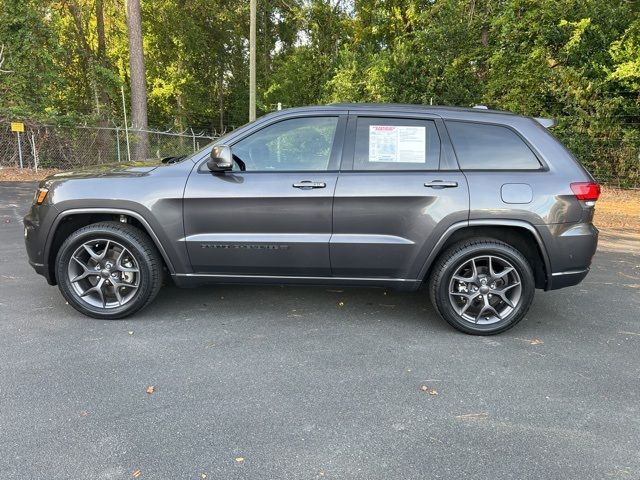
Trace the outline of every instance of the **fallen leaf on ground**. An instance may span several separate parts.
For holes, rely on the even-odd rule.
[[[517,340],[518,340],[529,343],[531,345],[540,345],[545,343],[541,340],[537,338],[530,339],[526,338],[513,337]]]
[[[236,462],[240,463],[244,462],[244,457],[236,457],[235,460]]]
[[[142,474],[141,470],[139,469],[138,469],[133,472],[133,477],[135,478],[139,478]]]
[[[478,413],[473,413],[458,415],[453,418],[462,419],[484,419],[488,418],[488,413],[486,412],[482,412]]]
[[[146,393],[149,394],[153,394],[155,391],[155,386],[153,385],[149,385],[146,390]]]
[[[132,331],[128,331],[129,336],[130,335],[133,335],[134,332]]]
[[[423,385],[425,384],[421,385],[420,390],[430,395],[434,396],[438,395],[438,391],[434,388],[432,388],[427,385]]]

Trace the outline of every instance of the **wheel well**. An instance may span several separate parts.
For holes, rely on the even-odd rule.
[[[514,226],[473,226],[456,230],[445,242],[440,251],[439,255],[458,242],[474,238],[491,238],[508,244],[520,251],[530,263],[534,273],[536,288],[544,289],[547,281],[545,262],[539,245],[533,233],[526,228]],[[429,278],[434,261],[429,268],[425,278]]]
[[[52,241],[47,260],[47,265],[49,272],[49,278],[56,284],[55,269],[55,262],[58,251],[64,242],[72,233],[81,228],[92,224],[107,221],[125,221],[125,223],[135,226],[151,238],[145,226],[134,217],[127,215],[104,213],[83,213],[69,215],[64,217],[57,226]]]

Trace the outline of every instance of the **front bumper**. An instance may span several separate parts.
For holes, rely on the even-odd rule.
[[[36,263],[29,259],[29,264],[36,272],[37,273],[43,276],[48,277],[47,270],[47,268],[44,264],[38,263]],[[49,280],[48,278],[46,279]]]
[[[56,211],[54,207],[46,205],[33,205],[23,220],[25,245],[29,263],[37,273],[44,276],[49,284],[54,285],[55,281],[52,277],[45,254],[45,250],[48,235],[51,225],[51,221],[55,216]]]

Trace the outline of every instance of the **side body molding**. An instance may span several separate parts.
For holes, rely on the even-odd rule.
[[[423,280],[435,259],[442,251],[443,247],[447,241],[455,232],[468,227],[498,227],[502,226],[524,228],[532,234],[536,241],[542,255],[545,268],[545,273],[547,286],[550,285],[552,273],[550,259],[541,236],[535,226],[527,222],[519,220],[499,219],[476,219],[474,220],[458,222],[451,225],[445,232],[439,240],[428,256],[420,272],[418,279]]]
[[[66,217],[72,215],[92,213],[104,214],[125,215],[132,217],[139,221],[144,227],[162,256],[171,274],[175,275],[176,271],[170,258],[154,230],[144,217],[138,213],[134,211],[126,209],[98,208],[82,208],[78,209],[70,209],[62,211],[55,219],[48,233],[44,255],[45,260],[49,258],[51,248],[54,236],[60,222]]]

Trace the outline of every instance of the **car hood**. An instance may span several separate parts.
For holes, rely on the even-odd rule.
[[[79,178],[119,177],[132,177],[145,175],[162,165],[162,159],[150,159],[137,161],[105,164],[89,166],[58,173],[49,176],[46,180],[52,181]]]

